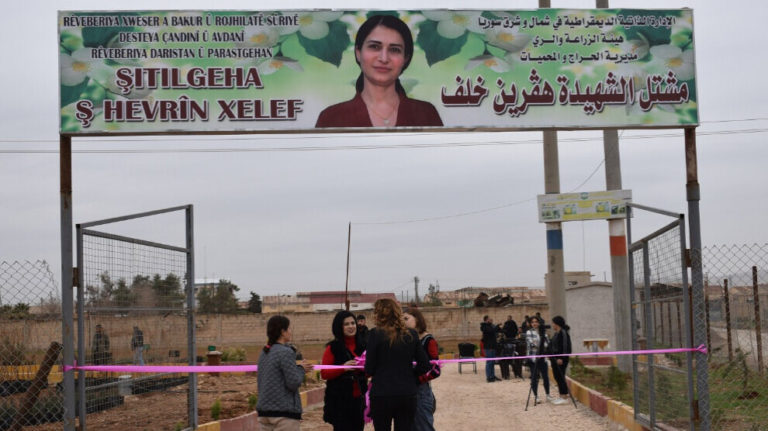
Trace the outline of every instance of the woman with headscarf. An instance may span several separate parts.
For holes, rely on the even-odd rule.
[[[324,421],[333,425],[333,431],[363,431],[364,424],[365,393],[367,389],[367,378],[362,370],[351,368],[345,369],[329,369],[321,371],[321,376],[326,382],[323,416]],[[356,366],[357,362],[355,358],[361,356],[363,352],[363,343],[357,331],[357,323],[354,315],[348,311],[340,311],[335,316],[332,323],[333,340],[327,343],[322,359],[322,365]]]
[[[428,373],[430,365],[426,354],[420,344],[416,330],[406,328],[401,309],[395,300],[388,298],[380,298],[374,304],[374,316],[376,327],[370,330],[365,363],[365,373],[372,377],[370,391],[370,414],[376,431],[390,431],[393,420],[396,431],[412,431],[417,402],[418,376]]]
[[[442,121],[435,107],[428,102],[408,98],[399,78],[410,63],[413,55],[414,45],[410,29],[403,21],[393,15],[374,15],[364,22],[357,32],[354,49],[355,59],[361,69],[356,85],[356,92],[353,99],[329,107],[321,112],[316,123],[316,128],[345,127],[443,126]]]
[[[550,347],[553,355],[572,353],[571,339],[568,331],[570,328],[566,323],[563,317],[558,315],[552,318],[554,334],[551,341]],[[562,404],[567,403],[568,392],[568,388],[565,376],[569,360],[569,356],[557,356],[550,358],[554,378],[557,383],[560,398],[551,402],[554,404]]]

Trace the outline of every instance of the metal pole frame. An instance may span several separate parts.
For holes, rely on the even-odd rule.
[[[194,222],[193,205],[187,205],[185,208],[186,230],[187,266],[187,314],[188,336],[188,364],[192,366],[196,365],[196,352],[195,309],[195,286],[194,282],[195,278],[194,263]],[[188,400],[187,404],[188,414],[188,424],[192,429],[196,429],[198,425],[198,410],[197,373],[189,373],[188,380]]]
[[[87,359],[85,354],[86,350],[84,298],[84,282],[83,239],[84,235],[111,239],[186,253],[186,305],[187,311],[188,365],[196,365],[195,307],[194,262],[194,230],[193,205],[190,204],[89,222],[76,225],[78,272],[77,308],[78,314],[77,330],[78,336],[78,348],[77,363],[85,364]],[[185,248],[132,238],[88,229],[90,227],[108,224],[172,212],[185,210]],[[74,387],[69,395],[65,384],[65,416],[67,411],[66,406],[70,401],[74,405],[76,397],[79,420],[78,431],[85,431],[87,426],[86,393],[85,373],[81,371],[78,375],[77,388],[78,397],[74,396]],[[198,410],[197,377],[196,373],[189,373],[187,405],[188,422],[189,428],[196,429],[198,425]],[[75,431],[73,418],[73,427],[68,429],[65,419],[65,431]],[[68,322],[65,315],[64,326]],[[70,347],[74,341],[68,340]],[[67,341],[63,345],[67,350]],[[62,301],[64,308],[64,297]]]
[[[72,225],[73,215],[72,210],[71,137],[60,134],[60,211],[62,298],[62,323],[63,365],[74,366],[73,278],[73,255],[72,250],[73,244]],[[75,431],[75,392],[74,371],[70,369],[63,373],[63,427],[64,431]]]
[[[644,306],[644,323],[647,342],[647,349],[653,349],[656,343],[655,340],[652,310],[653,303],[651,299],[650,282],[650,262],[648,246],[648,239],[642,239],[642,252],[644,273],[643,278]],[[655,400],[654,357],[653,353],[647,355],[649,399],[649,405],[650,425],[652,429],[655,427]]]
[[[77,291],[77,310],[78,319],[77,321],[78,347],[77,364],[86,364],[86,354],[84,300],[83,241],[83,229],[80,224],[76,225],[77,249],[78,276]],[[86,400],[86,372],[78,372],[77,389],[78,397],[78,403],[79,431],[86,431],[87,423],[86,417],[87,413]]]
[[[643,251],[644,275],[644,289],[642,305],[644,314],[644,330],[648,344],[645,348],[652,349],[654,338],[652,321],[653,305],[650,295],[650,272],[648,250],[648,243],[651,239],[675,228],[679,229],[680,246],[681,254],[681,284],[683,300],[684,318],[686,322],[685,341],[685,346],[690,348],[693,344],[692,332],[690,331],[692,324],[688,291],[690,288],[688,276],[688,262],[686,252],[686,239],[685,218],[684,214],[678,214],[630,202],[627,206],[627,237],[630,244],[629,251],[629,256],[639,249]],[[677,220],[659,229],[636,242],[632,242],[631,229],[632,208],[642,209],[651,212],[676,218]],[[692,352],[686,352],[687,371],[686,376],[687,395],[689,402],[689,429],[694,431],[697,412],[694,392],[693,377],[693,356]],[[651,426],[655,426],[655,410],[653,394],[655,385],[653,379],[653,364],[652,355],[648,356],[650,402],[651,416]],[[635,295],[634,260],[629,258],[630,290],[635,306]],[[633,390],[635,413],[635,418],[638,419],[637,402],[640,395],[636,384]],[[638,382],[637,360],[633,360],[633,381]],[[633,326],[636,319],[636,313],[634,305],[631,310]],[[634,329],[633,330],[633,349],[637,349],[637,344]]]
[[[686,196],[688,203],[688,221],[690,233],[690,262],[693,322],[693,345],[706,345],[706,319],[704,307],[703,276],[700,213],[699,209],[700,193],[697,170],[697,157],[695,128],[684,128],[685,139],[686,181]],[[700,430],[709,431],[711,425],[708,377],[708,359],[705,353],[696,352],[695,357],[697,384],[697,400],[700,423]]]

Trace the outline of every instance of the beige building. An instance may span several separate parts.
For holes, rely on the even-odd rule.
[[[299,292],[294,295],[283,294],[264,297],[262,307],[262,313],[310,312],[334,311],[345,309],[345,291],[317,291],[315,292]],[[397,301],[394,293],[363,293],[360,291],[348,291],[348,297],[350,304],[350,311],[367,310],[373,309],[373,305],[376,300],[380,298],[389,298]]]
[[[504,297],[508,296],[514,300],[510,301],[516,304],[546,302],[546,297],[543,289],[534,289],[522,286],[514,286],[510,287],[467,287],[451,291],[441,291],[437,294],[444,307],[473,307],[475,299],[482,294],[484,294],[491,298],[499,296]]]

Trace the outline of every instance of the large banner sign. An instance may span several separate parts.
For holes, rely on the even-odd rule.
[[[540,9],[523,11],[469,11],[435,10],[390,12],[376,11],[130,11],[111,12],[59,11],[60,132],[66,134],[209,133],[300,131],[378,131],[396,128],[425,130],[635,128],[696,126],[698,122],[692,10],[595,9],[591,10]]]

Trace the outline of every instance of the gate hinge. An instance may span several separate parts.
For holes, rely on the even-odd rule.
[[[79,287],[79,271],[78,267],[73,267],[72,274],[73,277],[72,282],[72,286],[75,287]]]
[[[685,266],[689,268],[692,267],[691,258],[691,253],[690,249],[685,249],[684,254],[685,262]]]

